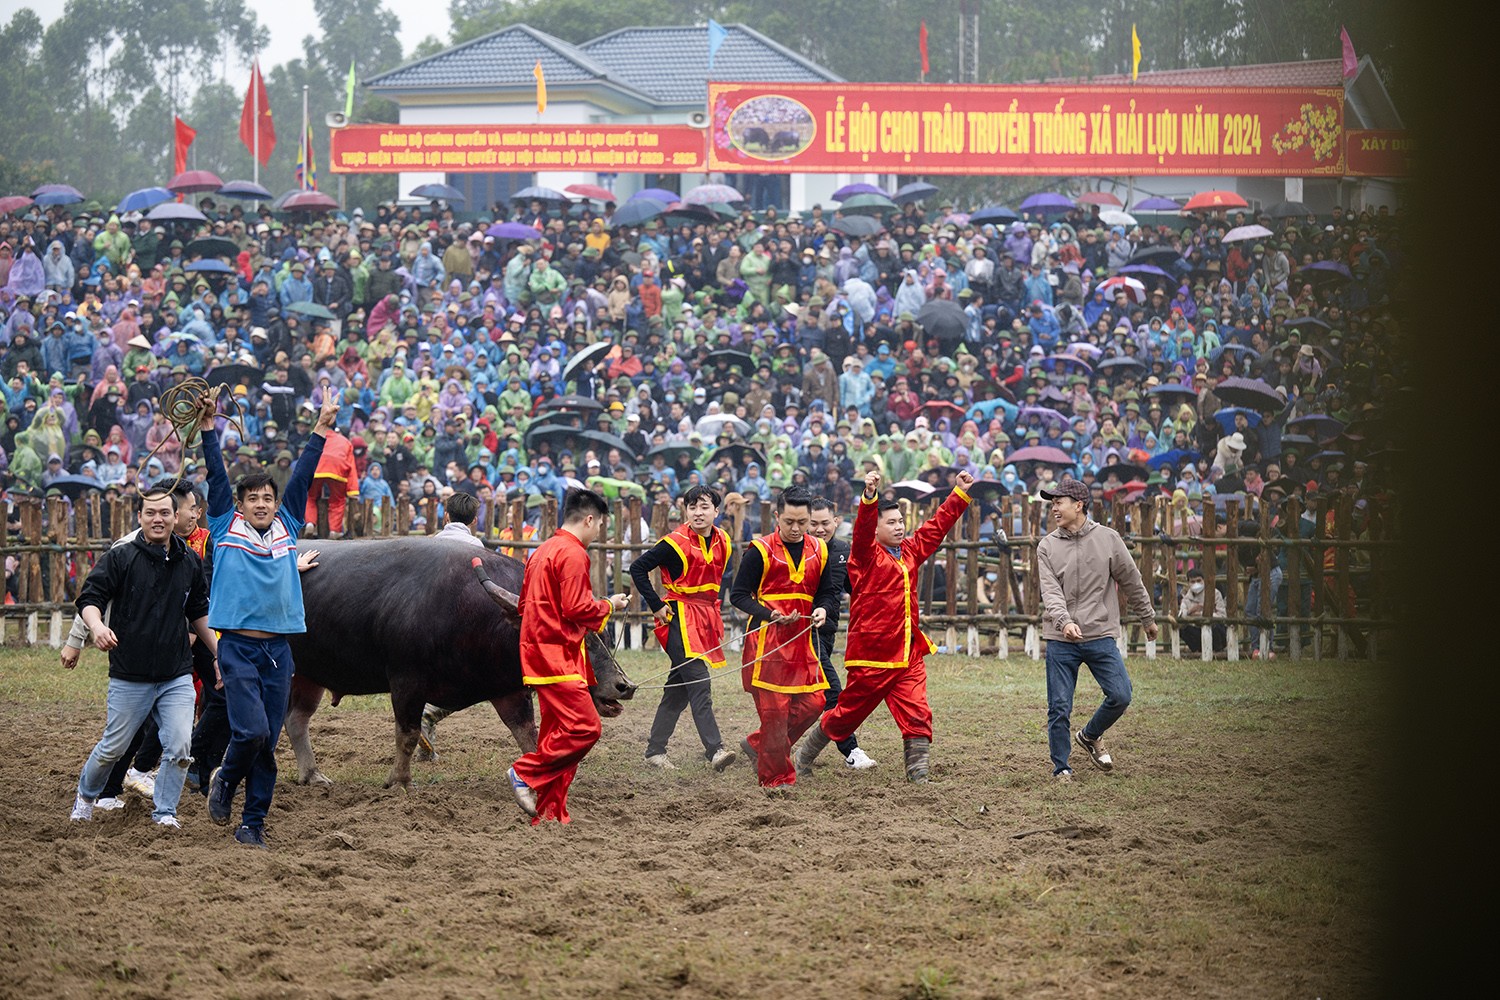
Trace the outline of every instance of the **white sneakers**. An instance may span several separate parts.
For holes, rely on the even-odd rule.
[[[519,807],[527,816],[535,817],[537,813],[537,797],[535,791],[518,776],[513,767],[507,772],[515,799]]]
[[[846,766],[851,769],[858,770],[866,770],[877,766],[877,762],[866,754],[862,748],[856,747],[845,759]]]
[[[92,819],[95,806],[96,805],[80,796],[77,796],[70,815],[70,821],[88,821]]]
[[[175,815],[167,815],[154,820],[155,825],[175,829],[181,829],[181,825],[178,819]]]
[[[646,756],[645,763],[649,766],[659,770],[678,770],[677,766],[669,759],[665,753]]]
[[[111,811],[125,808],[125,803],[122,799],[115,797],[105,797],[97,800],[94,804],[94,810]]]
[[[124,789],[149,799],[154,797],[155,783],[154,772],[142,772],[133,768],[129,768],[122,782]]]
[[[735,761],[736,755],[735,751],[721,746],[707,763],[708,767],[717,773],[721,773]]]

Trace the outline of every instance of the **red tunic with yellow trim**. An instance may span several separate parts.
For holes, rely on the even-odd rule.
[[[745,691],[760,688],[785,694],[800,694],[824,690],[829,687],[812,644],[812,632],[805,618],[787,625],[767,624],[745,642],[742,657],[742,677]],[[794,565],[778,531],[750,543],[759,551],[763,567],[761,578],[753,594],[755,600],[776,612],[810,615],[827,558],[827,544],[811,535],[804,536],[801,565]]]
[[[956,488],[934,514],[901,544],[899,559],[876,541],[877,501],[861,498],[854,524],[848,566],[848,578],[851,597],[845,658],[845,668],[905,668],[937,648],[919,627],[919,603],[915,594],[920,566],[935,552],[939,544],[969,505],[970,496]]]
[[[590,559],[582,542],[575,535],[561,528],[537,549],[526,563],[519,606],[521,613],[520,656],[525,685],[542,685],[581,680],[592,686],[596,682],[584,650],[583,641],[587,631],[602,632],[613,608],[609,600],[594,597],[590,582]]]
[[[714,526],[706,539],[684,524],[661,540],[677,551],[685,570],[679,577],[670,577],[664,567],[662,574],[665,597],[673,612],[671,623],[655,626],[655,633],[664,650],[668,647],[669,630],[675,630],[682,642],[686,659],[702,659],[712,668],[723,668],[727,662],[722,646],[724,630],[721,609],[721,587],[732,550],[730,536],[722,529]]]
[[[357,497],[359,493],[359,477],[350,439],[336,431],[330,431],[325,437],[324,449],[319,459],[313,479],[324,479],[340,485],[330,490],[330,497]],[[320,486],[315,482],[309,492],[309,501],[322,494]]]

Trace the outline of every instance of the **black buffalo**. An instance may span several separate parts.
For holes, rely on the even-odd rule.
[[[290,639],[296,667],[285,727],[297,759],[299,783],[328,783],[317,767],[308,735],[308,723],[327,689],[335,696],[390,692],[396,730],[396,756],[385,787],[410,785],[410,761],[420,733],[421,715],[426,702],[454,711],[489,700],[524,753],[536,748],[537,729],[531,692],[522,683],[516,598],[523,579],[524,562],[457,542],[425,538],[357,541],[319,541],[310,543],[320,551],[318,566],[302,575],[307,632]],[[635,690],[603,639],[591,634],[586,645],[598,684],[591,691],[601,716],[616,716]]]
[[[743,130],[741,144],[746,148],[754,145],[764,148],[768,147],[771,140],[764,128],[756,127],[751,127]]]
[[[797,133],[790,131],[778,131],[770,141],[770,150],[775,153],[785,149],[795,149],[801,144],[801,138]]]

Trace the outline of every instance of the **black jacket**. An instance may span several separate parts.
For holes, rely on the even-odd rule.
[[[113,547],[100,559],[86,580],[75,604],[81,610],[92,605],[102,612],[113,601],[109,624],[119,643],[109,654],[109,677],[131,682],[162,683],[192,671],[187,624],[208,614],[208,587],[200,558],[173,533],[165,551],[138,536],[134,541]]]
[[[847,591],[847,566],[850,546],[848,542],[836,538],[827,542],[828,554],[828,566],[825,572],[825,579],[836,579],[835,592],[840,595],[839,600],[835,601],[823,626],[816,630],[817,641],[816,646],[821,660],[828,661],[836,644],[841,610],[842,594]]]

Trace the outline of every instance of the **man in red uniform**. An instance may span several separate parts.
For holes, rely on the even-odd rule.
[[[339,535],[343,530],[347,498],[359,496],[359,477],[351,440],[334,429],[327,433],[323,452],[319,460],[307,499],[304,519],[306,524],[316,527],[318,515],[317,501],[327,487],[329,499],[328,510],[328,528],[331,535]]]
[[[790,759],[791,746],[823,712],[828,685],[813,645],[813,632],[840,603],[839,575],[825,571],[828,565],[828,546],[807,531],[811,520],[812,493],[802,487],[792,487],[777,497],[777,531],[754,541],[742,559],[731,593],[731,603],[749,617],[751,631],[744,642],[742,677],[745,690],[753,695],[761,726],[741,743],[741,748],[756,765],[760,784],[768,794],[789,793],[797,775]]]
[[[570,822],[565,800],[578,764],[602,735],[601,722],[589,690],[596,680],[583,649],[585,633],[602,631],[612,611],[625,608],[628,595],[618,594],[607,600],[592,596],[588,547],[601,536],[608,519],[608,505],[601,495],[586,489],[570,489],[564,497],[562,527],[537,549],[526,565],[519,607],[521,614],[520,652],[524,684],[535,687],[541,712],[537,749],[517,760],[508,773],[515,798],[534,825],[545,819]]]
[[[682,711],[690,705],[709,767],[720,773],[735,760],[735,751],[725,748],[712,709],[709,670],[725,667],[720,593],[732,547],[728,534],[714,524],[722,499],[710,486],[693,486],[680,498],[687,521],[630,564],[630,573],[636,589],[652,609],[656,622],[655,632],[672,665],[648,739],[645,758],[648,765],[666,770],[675,769],[665,750]],[[659,566],[667,596],[665,602],[656,592],[648,574]]]
[[[916,592],[918,571],[968,507],[973,476],[960,472],[953,492],[911,538],[906,538],[903,518],[897,501],[879,499],[880,472],[870,472],[865,478],[865,486],[854,525],[848,568],[851,599],[845,660],[848,681],[836,704],[811,730],[795,756],[798,775],[809,777],[815,758],[829,742],[848,738],[882,700],[890,710],[903,736],[907,777],[911,782],[927,782],[933,719],[926,693],[925,655],[937,648],[919,628],[919,603]]]

